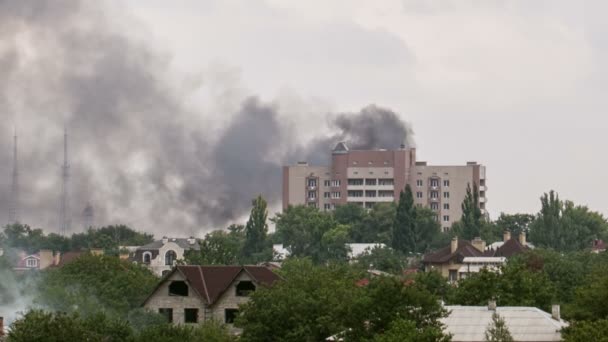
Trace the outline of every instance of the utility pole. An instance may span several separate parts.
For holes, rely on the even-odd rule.
[[[68,140],[67,129],[64,129],[64,162],[62,168],[62,186],[61,205],[60,214],[61,234],[65,236],[70,230],[71,220],[70,210],[69,189],[69,178],[68,149]]]
[[[18,159],[18,141],[16,128],[15,127],[14,134],[13,165],[12,178],[11,195],[9,211],[9,224],[13,224],[19,222],[20,205],[19,192],[19,182]]]

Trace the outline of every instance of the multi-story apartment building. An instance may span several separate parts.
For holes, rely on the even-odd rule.
[[[350,150],[345,143],[341,142],[332,150],[331,166],[310,166],[305,162],[283,167],[283,207],[303,204],[317,207],[323,210],[333,210],[338,204],[355,203],[367,208],[372,208],[376,203],[398,201],[400,192],[404,189],[406,184],[410,184],[416,205],[428,207],[436,212],[444,230],[449,229],[453,223],[461,218],[461,204],[465,197],[467,186],[478,185],[480,207],[485,214],[487,198],[485,167],[475,162],[470,162],[460,166],[433,166],[416,160],[416,149],[404,148],[393,150]]]

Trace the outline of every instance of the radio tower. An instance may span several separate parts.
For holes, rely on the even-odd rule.
[[[15,127],[14,136],[13,164],[12,178],[11,195],[9,211],[9,224],[13,224],[19,222],[19,206],[20,202],[19,197],[19,182],[18,159],[18,148],[17,143],[18,141],[16,129]]]
[[[64,162],[62,168],[62,186],[61,209],[60,216],[61,230],[61,234],[65,236],[70,230],[71,220],[70,210],[69,191],[69,175],[68,152],[68,137],[66,128],[64,131]]]

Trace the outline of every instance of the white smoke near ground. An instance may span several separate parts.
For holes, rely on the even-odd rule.
[[[394,148],[403,143],[413,145],[411,128],[393,111],[372,105],[356,113],[318,113],[317,117],[324,117],[313,130],[305,134],[297,131],[308,117],[291,114],[303,110],[283,107],[281,99],[266,101],[242,91],[230,73],[217,66],[201,72],[201,81],[176,81],[166,54],[149,46],[110,21],[120,9],[107,7],[95,1],[53,0],[0,0],[0,132],[0,176],[0,206],[8,213],[13,124],[18,127],[20,145],[21,221],[57,232],[61,180],[59,171],[62,160],[62,132],[67,127],[70,143],[72,232],[81,231],[81,214],[88,202],[94,207],[96,225],[124,223],[136,229],[161,235],[201,235],[205,230],[221,228],[248,213],[251,198],[261,193],[271,204],[279,202],[281,190],[281,165],[304,159],[324,163],[336,141],[348,140],[353,148]],[[205,106],[193,105],[190,100],[194,95],[205,99]]]

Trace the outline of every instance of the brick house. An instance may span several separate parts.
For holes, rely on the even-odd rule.
[[[137,248],[131,261],[141,264],[145,266],[158,276],[164,276],[172,270],[178,260],[183,260],[186,252],[190,250],[200,250],[200,246],[194,237],[186,238],[173,238],[163,237],[162,239]]]
[[[213,319],[228,324],[232,324],[238,312],[238,305],[248,302],[250,293],[256,290],[257,286],[270,286],[281,278],[264,266],[176,266],[171,272],[164,277],[148,298],[144,302],[143,307],[151,311],[165,315],[170,322],[178,324],[195,323]]]

